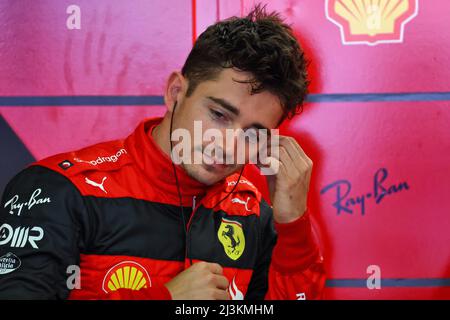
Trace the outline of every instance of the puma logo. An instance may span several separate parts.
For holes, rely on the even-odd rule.
[[[237,198],[234,198],[232,199],[232,203],[237,203],[245,205],[245,209],[248,211],[250,211],[247,206],[248,206],[248,202],[250,199],[250,197],[248,197],[246,201],[241,200]]]
[[[107,178],[108,177],[104,176],[101,183],[98,183],[89,179],[90,178],[85,177],[85,182],[90,185],[100,188],[101,190],[107,194],[107,192],[104,187],[104,183]]]

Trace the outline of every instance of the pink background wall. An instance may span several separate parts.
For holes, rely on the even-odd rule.
[[[417,15],[405,25],[403,42],[377,45],[343,45],[339,28],[325,16],[326,0],[276,0],[269,3],[268,8],[280,11],[294,29],[310,58],[311,95],[302,115],[282,126],[282,132],[293,135],[314,162],[310,202],[329,274],[325,297],[331,299],[400,299],[405,298],[450,299],[450,21],[450,2],[445,0],[420,0]],[[39,159],[53,154],[128,135],[143,117],[163,114],[162,97],[166,79],[171,71],[180,69],[197,35],[218,19],[245,14],[255,1],[233,0],[157,0],[147,1],[89,0],[19,1],[0,1],[0,147],[1,153],[0,188],[32,158]],[[66,26],[67,6],[77,4],[81,10],[81,30],[69,30]],[[380,266],[382,279],[381,289],[369,290],[366,286],[368,265]],[[380,181],[378,191],[394,186],[397,191],[384,196],[377,204],[374,187],[376,177]],[[249,170],[250,175],[268,195],[262,179]],[[365,195],[364,214],[360,204],[351,205],[351,201]],[[336,199],[339,186],[341,200]]]

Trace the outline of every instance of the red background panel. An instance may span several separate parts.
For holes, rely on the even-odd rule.
[[[380,266],[382,278],[393,279],[450,278],[450,254],[449,250],[450,236],[450,168],[450,109],[447,104],[435,102],[378,102],[374,103],[333,103],[309,104],[302,115],[282,127],[281,133],[293,135],[314,162],[314,167],[308,204],[315,216],[315,225],[321,235],[321,243],[330,279],[364,279],[368,277],[366,270],[369,265]],[[349,291],[347,298],[421,298],[432,298],[433,288],[411,288],[416,293],[401,294],[408,291],[386,287],[387,293],[380,294],[365,288]],[[365,211],[363,215],[360,206],[348,206],[353,212],[338,212],[333,205],[337,200],[336,187],[321,194],[321,190],[339,180],[345,180],[352,185],[349,195],[344,197],[348,187],[343,187],[341,192],[342,206],[346,206],[345,200],[370,193],[373,197],[365,199]],[[374,175],[381,168],[387,169],[387,178],[380,183],[385,189],[407,182],[408,188],[386,196],[377,204],[374,200]],[[329,297],[341,297],[341,288],[332,288]],[[445,297],[449,298],[448,291],[435,289]],[[263,179],[256,183],[261,184]]]
[[[450,2],[446,0],[431,0],[419,1],[418,15],[405,25],[404,44],[382,44],[372,47],[365,45],[342,45],[339,28],[325,17],[325,0],[278,0],[276,1],[265,1],[269,8],[281,12],[292,26],[297,35],[301,40],[311,59],[310,73],[313,73],[311,91],[315,93],[347,93],[450,91],[450,53],[450,23],[448,17],[450,13]],[[238,5],[235,1],[235,6],[230,9],[230,5],[222,5],[221,10],[222,17],[226,17],[237,12]],[[252,0],[245,0],[243,5],[247,8],[259,1]]]
[[[69,106],[64,108],[58,107],[6,107],[0,108],[1,113],[31,153],[37,159],[41,159],[57,153],[80,149],[86,146],[105,141],[123,138],[129,135],[137,126],[140,121],[147,117],[160,116],[164,115],[165,107],[159,106],[116,106],[112,107],[96,106]]]
[[[159,1],[138,0],[130,1],[113,0],[79,1],[52,0],[42,1],[27,0],[19,1],[0,1],[0,45],[0,95],[139,95],[159,95],[163,90],[168,73],[174,69],[180,68],[192,45],[192,27],[191,2],[183,0]],[[66,8],[72,4],[78,5],[81,10],[81,30],[69,30],[66,26],[67,15]]]
[[[383,300],[390,299],[388,300],[410,299],[415,300],[419,299],[436,300],[447,300],[450,296],[450,287],[434,288],[435,287],[423,288],[412,287],[400,288],[392,287],[394,288],[385,288],[381,290],[369,290],[365,288],[326,288],[324,295],[325,300],[326,299],[355,300]]]
[[[450,108],[445,104],[433,102],[412,103],[400,102],[383,103],[310,104],[303,114],[289,125],[285,131],[295,136],[315,163],[312,187],[314,191],[311,201],[320,218],[327,235],[324,245],[332,263],[329,267],[331,278],[351,278],[364,276],[366,267],[371,264],[380,265],[386,278],[450,277],[450,256],[449,252],[450,234],[450,172],[449,168],[450,158]],[[349,207],[354,213],[340,212],[332,205],[337,201],[336,187],[320,195],[320,190],[339,180],[347,180],[351,185],[351,192],[345,199],[371,193],[373,197],[365,199],[365,212],[362,216],[360,206]],[[382,185],[386,188],[406,182],[410,188],[384,197],[377,205],[374,200],[374,174],[381,168],[386,168],[388,175]],[[342,199],[347,188],[342,187]]]

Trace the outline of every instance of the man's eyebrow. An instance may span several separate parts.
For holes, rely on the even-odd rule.
[[[213,96],[208,96],[207,98],[220,105],[224,108],[226,109],[237,116],[240,112],[238,108],[234,106],[229,102],[221,98],[211,97]]]

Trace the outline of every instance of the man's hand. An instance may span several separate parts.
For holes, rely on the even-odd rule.
[[[307,208],[307,194],[308,194],[313,162],[305,153],[294,138],[279,135],[279,169],[277,174],[267,176],[267,180],[272,204],[275,221],[279,223],[288,223],[293,221],[302,216],[305,212]],[[273,162],[278,160],[273,158]]]
[[[182,272],[165,284],[165,285],[171,294],[173,300],[229,300],[230,298],[227,290],[229,284],[228,279],[224,276],[222,267],[218,263],[198,262]]]

